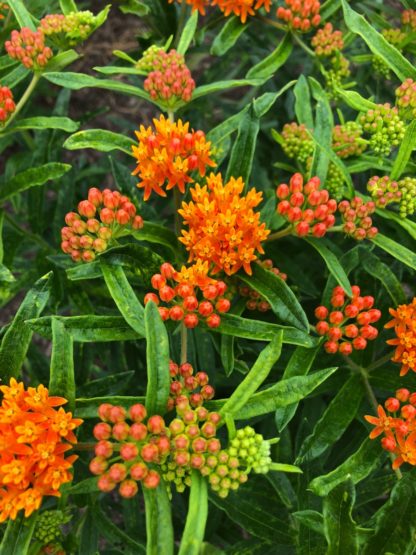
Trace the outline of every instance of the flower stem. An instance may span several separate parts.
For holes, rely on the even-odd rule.
[[[316,57],[316,55],[314,51],[309,48],[299,36],[297,33],[292,33],[292,36],[295,42],[307,53],[314,58]]]
[[[370,372],[379,367],[390,361],[392,356],[391,353],[388,354],[378,359],[368,366],[367,371]]]
[[[35,72],[32,79],[23,95],[18,102],[14,111],[8,120],[3,127],[2,130],[3,132],[7,128],[19,113],[26,103],[30,97],[40,79],[41,74]]]
[[[187,362],[187,341],[188,337],[187,333],[187,329],[183,322],[181,324],[181,348],[180,359],[180,363],[183,364]]]
[[[292,230],[292,226],[290,226],[281,230],[271,234],[266,240],[266,242],[268,242],[273,241],[288,235],[291,234]]]

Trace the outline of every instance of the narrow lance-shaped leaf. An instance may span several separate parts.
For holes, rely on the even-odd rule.
[[[22,27],[27,27],[34,31],[36,30],[36,26],[34,22],[30,13],[25,6],[25,3],[21,0],[8,0],[8,4],[13,12],[18,23]]]
[[[4,184],[0,185],[0,202],[7,200],[15,195],[35,186],[40,186],[51,180],[57,180],[70,170],[71,166],[67,164],[51,162],[41,166],[27,169],[17,174]]]
[[[199,472],[194,470],[191,477],[191,482],[188,511],[184,529],[179,550],[179,555],[200,555],[201,553],[207,518],[208,516],[208,489],[207,480]]]
[[[314,121],[312,108],[311,101],[311,97],[309,87],[307,80],[304,75],[301,75],[298,80],[294,88],[295,102],[295,111],[297,119],[300,124],[304,124],[308,129],[312,130],[314,127]]]
[[[98,129],[90,129],[88,130],[78,132],[70,136],[65,142],[63,146],[69,150],[76,150],[90,148],[102,152],[109,152],[115,150],[119,150],[133,157],[132,150],[132,146],[136,144],[134,140],[124,135],[106,130]]]
[[[198,12],[199,11],[195,10],[190,17],[187,22],[183,29],[178,45],[177,50],[179,54],[184,55],[187,51],[192,41],[196,31],[198,23]]]
[[[238,412],[247,402],[257,390],[267,377],[273,366],[280,357],[282,345],[282,332],[280,332],[260,354],[250,371],[244,379],[234,391],[230,398],[225,403],[221,410],[222,414],[228,414],[234,417]]]
[[[240,18],[236,16],[232,16],[227,19],[223,27],[214,40],[210,52],[211,54],[217,56],[222,56],[236,43],[238,39],[249,27],[248,23],[245,24],[241,23]]]
[[[144,317],[145,324],[146,346],[147,378],[146,403],[146,407],[149,414],[164,414],[166,411],[170,388],[169,359],[169,342],[166,328],[161,318],[156,304],[151,301],[145,306]]]
[[[55,117],[57,116],[45,117],[40,116],[36,117],[28,118],[20,120],[16,123],[8,127],[4,133],[0,133],[3,136],[23,130],[30,129],[35,129],[39,130],[46,129],[57,129],[69,132],[73,132],[77,130],[79,126],[78,122],[76,122],[66,117]]]
[[[401,262],[415,270],[416,268],[416,255],[414,251],[412,251],[393,240],[386,236],[378,233],[375,237],[371,239],[376,245],[384,250],[392,256]]]
[[[72,12],[78,12],[76,4],[74,0],[59,0],[59,2],[63,15],[67,15]]]
[[[379,280],[383,285],[393,301],[395,306],[397,306],[406,302],[406,297],[401,283],[394,272],[375,255],[373,253],[366,250],[361,253],[361,260],[365,271],[375,278]]]
[[[343,100],[346,104],[355,110],[359,112],[365,112],[369,110],[377,108],[377,104],[361,96],[358,92],[354,91],[350,91],[341,89],[337,89],[337,93]]]
[[[324,529],[325,534],[328,544],[326,555],[358,555],[358,539],[356,525],[352,517],[352,511],[355,500],[355,491],[354,484],[348,479],[333,489],[324,500],[323,505]]]
[[[207,95],[228,90],[234,88],[248,86],[261,86],[265,80],[261,79],[237,79],[235,80],[230,80],[214,82],[209,84],[198,87],[194,90],[192,97],[192,101]]]
[[[147,542],[146,549],[146,555],[173,555],[174,551],[174,539],[171,510],[171,505],[165,484],[161,483],[156,490],[153,489],[143,488],[145,504]]]
[[[247,74],[247,78],[262,78],[266,79],[271,77],[278,69],[284,65],[292,52],[293,46],[291,35],[287,33],[274,51],[264,59],[250,69]]]
[[[52,317],[51,325],[52,331],[52,348],[49,387],[49,391],[51,395],[65,397],[68,401],[68,407],[72,412],[75,407],[75,382],[74,371],[73,348],[73,338],[66,329],[62,321],[56,318]]]
[[[395,161],[390,176],[393,181],[399,179],[404,172],[413,152],[416,148],[416,120],[410,123],[406,130],[404,137],[402,141]]]
[[[37,515],[36,512],[28,518],[24,517],[23,513],[21,510],[15,520],[8,520],[8,521],[0,547],[0,553],[3,555],[27,555],[35,527]]]
[[[252,168],[257,136],[260,128],[260,123],[259,118],[255,115],[253,106],[252,105],[241,121],[238,130],[238,134],[232,150],[227,170],[226,180],[228,181],[231,177],[242,177],[247,189]]]
[[[26,320],[38,317],[43,310],[49,298],[52,273],[51,273],[39,279],[31,290],[27,293],[14,318],[3,337],[0,348],[0,375],[6,384],[12,376],[16,378],[20,375],[21,370],[33,333],[29,326],[26,324]]]

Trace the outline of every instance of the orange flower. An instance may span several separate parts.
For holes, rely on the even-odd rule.
[[[63,455],[77,441],[73,431],[83,420],[72,418],[72,413],[66,413],[63,408],[54,408],[67,402],[66,398],[49,396],[48,389],[41,384],[37,388],[29,387],[26,391],[24,385],[11,378],[9,387],[5,385],[0,387],[3,397],[0,410],[0,522],[10,519],[15,519],[18,511],[23,510],[26,517],[39,508],[44,495],[60,496],[59,487],[72,479],[69,469],[77,457],[73,455],[65,459]]]
[[[402,364],[400,374],[402,376],[406,375],[410,369],[416,373],[416,296],[411,303],[407,305],[400,305],[396,310],[389,309],[390,313],[394,318],[384,326],[387,328],[394,328],[396,334],[396,338],[387,341],[388,344],[396,346],[395,352],[392,358],[392,362],[397,362]]]
[[[202,15],[206,15],[206,9],[210,4],[209,0],[186,0],[186,4],[191,5],[192,7],[192,12],[196,11],[197,10]],[[169,3],[173,3],[175,1],[173,0],[168,0]],[[177,0],[181,5],[182,1],[183,0]]]
[[[376,426],[371,432],[369,438],[373,439],[377,437],[383,433],[391,432],[395,425],[396,419],[393,418],[387,415],[385,411],[381,405],[379,405],[377,410],[378,414],[378,417],[367,415],[364,418],[370,423]]]
[[[190,190],[192,198],[191,202],[182,204],[182,209],[178,210],[189,230],[182,230],[183,236],[180,240],[190,253],[189,261],[200,259],[213,265],[213,273],[223,270],[226,274],[231,275],[243,267],[246,272],[251,275],[251,262],[257,259],[256,251],[264,253],[261,242],[265,240],[270,232],[266,227],[264,223],[260,223],[260,214],[252,210],[262,201],[262,194],[253,188],[243,197],[244,183],[241,178],[236,179],[232,177],[228,183],[223,184],[221,174],[211,174],[207,179],[207,185],[202,187],[198,184]]]
[[[232,14],[240,17],[242,23],[245,23],[248,15],[255,16],[255,10],[262,8],[263,6],[268,13],[270,10],[271,0],[212,0],[212,5],[217,5],[226,17]]]
[[[180,120],[172,122],[161,115],[159,119],[153,119],[154,128],[141,126],[136,135],[139,141],[138,146],[132,146],[133,153],[139,163],[133,173],[140,178],[138,188],[144,188],[144,200],[148,200],[152,191],[154,191],[161,196],[166,196],[165,186],[168,191],[176,186],[183,195],[186,184],[194,181],[189,174],[196,169],[204,177],[207,166],[215,167],[215,163],[211,158],[211,143],[206,141],[203,131],[189,131],[189,123],[184,123]]]

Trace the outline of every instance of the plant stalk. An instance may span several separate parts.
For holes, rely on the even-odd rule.
[[[292,226],[288,226],[290,227],[285,228],[270,235],[268,237],[266,240],[266,242],[270,242],[281,238],[290,234],[291,234],[292,230]]]

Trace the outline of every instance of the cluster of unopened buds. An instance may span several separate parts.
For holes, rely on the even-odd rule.
[[[162,302],[169,306],[159,306],[159,312],[163,320],[181,321],[188,328],[195,328],[202,319],[210,328],[217,328],[221,322],[220,314],[228,311],[231,305],[229,300],[223,296],[228,288],[223,281],[211,280],[199,285],[195,282],[182,279],[182,272],[178,272],[168,263],[163,263],[160,269],[160,273],[153,275],[151,280],[152,286],[158,293],[147,293],[144,299],[144,303],[152,301],[158,305]]]
[[[71,12],[67,15],[59,14],[50,14],[44,17],[40,22],[39,28],[46,36],[50,36],[64,34],[70,45],[74,45],[81,41],[87,39],[97,26],[97,17],[90,11],[79,11],[77,12]]]
[[[312,155],[314,151],[314,144],[304,124],[297,124],[295,121],[284,125],[281,134],[282,139],[281,144],[283,150],[288,157],[294,159],[298,160],[302,163],[305,163]]]
[[[411,120],[416,118],[416,82],[409,78],[404,81],[395,91],[396,99],[396,105],[399,110],[399,114],[403,119],[407,119]]]
[[[98,253],[104,252],[115,238],[131,233],[143,227],[143,219],[136,214],[136,208],[129,198],[107,188],[101,192],[98,188],[91,188],[88,192],[88,199],[81,201],[78,205],[78,212],[69,212],[65,217],[66,227],[62,227],[61,234],[62,239],[61,248],[66,254],[70,254],[75,262],[92,262]]]
[[[416,31],[416,10],[409,9],[404,11],[403,10],[401,19],[402,25],[408,28],[412,31]]]
[[[170,392],[167,409],[171,410],[179,403],[185,401],[189,401],[191,408],[196,408],[203,405],[204,402],[213,398],[215,394],[215,390],[209,383],[209,377],[207,373],[202,371],[195,373],[191,363],[184,363],[179,365],[170,360],[169,371],[171,379]]]
[[[343,228],[344,233],[359,241],[366,239],[372,239],[377,235],[378,229],[373,224],[371,216],[375,211],[376,207],[375,203],[372,201],[365,202],[359,197],[355,197],[350,201],[344,200],[339,203],[338,209],[341,214],[344,223]]]
[[[387,399],[384,404],[384,409],[380,404],[377,410],[378,416],[366,415],[365,419],[375,427],[370,433],[369,437],[373,439],[382,435],[381,444],[383,449],[393,454],[394,458],[392,465],[393,469],[399,468],[403,463],[407,463],[411,465],[416,465],[416,392],[412,393],[407,389],[402,388],[396,391],[395,396]]]
[[[344,124],[334,126],[332,133],[332,148],[340,159],[344,159],[353,156],[358,156],[364,152],[367,147],[366,141],[362,140],[362,129],[360,125],[352,120]]]
[[[0,86],[0,126],[6,122],[15,109],[15,104],[12,91],[6,86]]]
[[[37,516],[33,538],[43,546],[42,553],[57,555],[65,555],[65,551],[62,547],[61,541],[63,540],[63,536],[62,527],[71,520],[70,515],[60,510],[44,510]]]
[[[5,47],[8,54],[11,58],[18,60],[28,69],[38,70],[42,68],[47,64],[49,59],[53,56],[53,51],[45,44],[43,31],[34,31],[24,26],[20,31],[14,30],[12,31],[10,40],[5,42]]]
[[[377,207],[385,208],[389,204],[395,202],[400,202],[402,195],[397,182],[393,180],[388,176],[381,177],[377,176],[373,176],[367,183],[367,189],[371,195]]]
[[[279,7],[277,10],[277,17],[285,21],[289,26],[295,30],[303,32],[308,32],[311,28],[316,27],[320,24],[321,18],[319,14],[321,6],[319,0],[285,0],[286,7]]]
[[[334,214],[337,208],[337,203],[335,199],[329,198],[329,192],[325,189],[320,189],[320,181],[318,177],[312,177],[305,185],[303,177],[299,172],[291,177],[289,184],[280,184],[276,190],[276,194],[280,202],[277,204],[277,212],[285,217],[293,226],[293,233],[299,236],[306,236],[311,234],[317,237],[323,237],[327,232],[335,223],[335,218]]]
[[[403,178],[398,181],[399,190],[401,191],[401,199],[400,203],[399,212],[400,217],[405,218],[409,215],[415,214],[416,208],[416,178],[408,176]]]
[[[270,442],[265,440],[262,435],[256,433],[252,427],[246,426],[245,428],[237,430],[235,437],[231,439],[228,450],[229,455],[233,457],[238,457],[242,466],[245,466],[249,473],[252,469],[256,474],[265,474],[269,472],[272,461],[270,454]]]
[[[246,308],[249,310],[257,310],[261,312],[266,312],[271,309],[270,305],[258,292],[246,285],[240,285],[238,289],[239,294],[243,297],[248,297],[246,304]],[[267,259],[263,261],[258,261],[256,262],[264,268],[269,270],[280,277],[282,280],[287,281],[287,275],[279,270],[278,268],[273,266],[273,260]]]
[[[405,131],[405,125],[399,116],[397,108],[386,103],[368,111],[360,116],[359,121],[365,133],[370,134],[369,145],[376,154],[385,155],[389,155],[391,150],[400,144],[404,137]]]
[[[148,73],[154,69],[154,65],[155,61],[159,58],[160,54],[164,49],[156,45],[152,45],[144,51],[142,57],[136,62],[135,67],[139,70],[143,72]]]
[[[337,52],[342,50],[344,46],[343,33],[339,30],[334,30],[332,24],[328,22],[323,28],[318,30],[312,39],[311,42],[317,56],[324,57],[331,56]]]
[[[345,88],[345,80],[350,77],[351,73],[349,60],[339,52],[335,52],[337,53],[329,59],[330,64],[330,68],[326,70],[322,68],[325,78],[327,88],[331,98],[337,99],[339,95],[338,89]]]
[[[168,107],[172,107],[180,100],[188,103],[192,97],[192,93],[195,88],[195,82],[192,78],[191,73],[185,63],[184,57],[175,50],[165,51],[161,49],[154,55],[151,71],[144,82],[144,88],[150,95],[153,100],[159,101]]]
[[[360,288],[355,285],[351,287],[353,294],[351,299],[347,297],[342,287],[336,286],[333,290],[331,298],[331,310],[324,306],[320,306],[315,309],[315,316],[319,321],[316,325],[316,331],[320,336],[324,336],[328,339],[324,344],[324,348],[327,353],[333,354],[338,352],[347,356],[355,350],[365,350],[368,340],[374,340],[378,335],[378,330],[370,324],[376,323],[381,317],[380,310],[373,308],[374,300],[373,296],[360,296]]]

